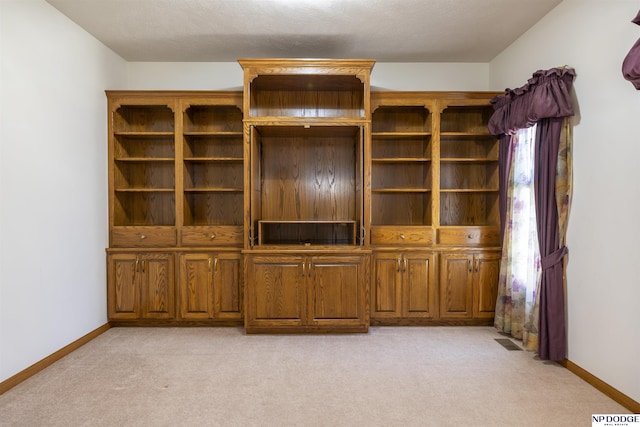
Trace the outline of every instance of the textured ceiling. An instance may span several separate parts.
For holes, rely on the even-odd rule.
[[[230,62],[242,57],[341,58],[371,58],[381,62],[489,62],[562,0],[46,0],[53,6],[128,61],[205,62]]]

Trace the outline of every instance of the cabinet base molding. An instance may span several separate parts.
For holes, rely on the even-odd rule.
[[[319,327],[315,328],[311,327],[288,327],[290,328],[282,327],[273,328],[267,327],[245,327],[246,334],[313,334],[360,333],[368,333],[368,325],[356,327],[337,327],[333,328],[329,327]]]
[[[567,359],[557,362],[561,365],[577,376],[582,379],[607,396],[634,413],[639,414],[640,412],[640,403],[598,378],[578,365]]]
[[[243,319],[237,320],[112,320],[108,323],[113,327],[228,327],[243,326]]]
[[[493,319],[484,319],[480,318],[476,319],[456,319],[446,320],[424,319],[418,318],[414,319],[404,318],[395,318],[391,319],[370,319],[370,326],[493,326]]]
[[[90,332],[50,355],[0,383],[0,395],[36,374],[95,338],[112,327],[107,323]]]

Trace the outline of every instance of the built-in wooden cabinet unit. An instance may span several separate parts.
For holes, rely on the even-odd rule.
[[[243,91],[107,91],[109,120],[109,215],[108,282],[109,320],[115,323],[244,324],[247,332],[366,332],[369,325],[488,324],[493,318],[499,267],[498,141],[486,130],[495,93],[370,91],[372,60],[272,59],[240,59],[244,80]]]
[[[201,323],[242,323],[242,284],[241,249],[244,236],[244,158],[242,92],[107,91],[109,122],[109,223],[108,274],[109,320],[115,322],[140,319],[182,323],[194,321]],[[161,255],[162,251],[163,268],[153,269]],[[144,248],[153,252],[145,255]]]
[[[241,59],[240,63],[244,71],[245,158],[248,164],[245,177],[245,229],[248,236],[243,250],[247,259],[245,275],[246,310],[245,325],[247,332],[292,331],[367,331],[369,320],[368,304],[369,268],[368,244],[365,239],[368,208],[368,166],[365,161],[370,122],[369,75],[374,62],[370,60],[305,60]]]
[[[497,266],[493,253],[499,248],[498,174],[498,141],[489,134],[487,124],[493,110],[490,101],[494,94],[480,93],[409,92],[371,92],[371,204],[370,243],[374,252],[371,315],[373,324],[426,324],[449,323],[462,319],[471,323],[484,323],[492,321],[498,277],[485,261],[491,258]],[[411,260],[414,253],[414,265],[421,268],[404,270],[405,260]],[[465,276],[461,267],[462,263],[457,257],[464,258]],[[428,250],[421,258],[420,251]]]

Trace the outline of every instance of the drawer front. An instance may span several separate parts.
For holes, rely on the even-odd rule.
[[[215,226],[213,227],[186,227],[182,229],[181,238],[182,245],[187,246],[209,246],[232,245],[238,246],[242,245],[243,240],[243,228],[235,226]]]
[[[431,245],[433,242],[433,233],[432,228],[403,226],[383,226],[375,227],[371,227],[371,244],[376,245]]]
[[[111,246],[118,247],[148,247],[175,246],[177,243],[177,234],[175,228],[133,227],[116,227],[111,232]]]
[[[464,246],[469,245],[498,246],[500,245],[500,233],[498,227],[453,227],[451,228],[440,228],[438,234],[439,238],[438,242],[443,245],[460,245]]]

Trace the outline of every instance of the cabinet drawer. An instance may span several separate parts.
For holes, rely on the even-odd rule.
[[[213,227],[186,227],[182,229],[181,238],[182,245],[187,246],[208,246],[231,245],[242,245],[243,233],[243,228],[235,226],[217,226]]]
[[[176,228],[170,228],[136,227],[116,227],[111,232],[111,246],[131,247],[175,246],[177,243]]]
[[[431,228],[421,227],[399,226],[375,226],[371,228],[371,244],[376,245],[382,245],[386,244],[391,245],[431,245],[433,242],[433,232]]]
[[[438,230],[438,242],[443,245],[483,245],[500,246],[500,233],[498,227],[453,227],[451,228],[442,228]]]

